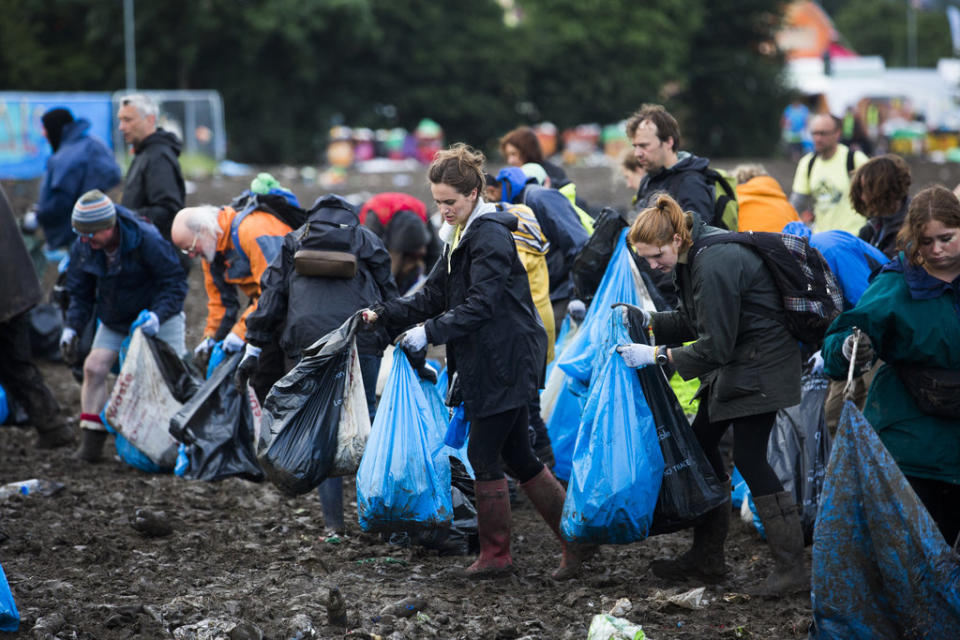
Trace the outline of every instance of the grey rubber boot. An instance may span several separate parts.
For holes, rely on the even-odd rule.
[[[752,595],[775,597],[810,589],[810,579],[805,570],[804,563],[804,538],[798,509],[792,493],[785,491],[770,495],[754,497],[754,502],[764,527],[768,545],[774,560],[774,570],[762,584],[750,591]]]
[[[706,514],[700,522],[694,526],[694,539],[692,547],[682,555],[672,560],[654,560],[649,567],[658,578],[677,580],[692,578],[715,584],[724,579],[728,572],[728,568],[725,563],[724,547],[729,527],[731,511],[730,482],[728,477],[722,484],[727,499],[717,507]]]
[[[74,458],[84,461],[92,463],[100,461],[102,454],[102,449],[108,435],[106,431],[81,428],[81,445],[73,455]]]

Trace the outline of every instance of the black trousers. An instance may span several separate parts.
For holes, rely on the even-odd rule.
[[[529,418],[527,405],[471,421],[468,448],[468,456],[475,473],[477,481],[489,481],[501,479],[504,474],[500,463],[501,455],[503,460],[517,476],[517,480],[525,482],[533,478],[543,469],[543,465],[536,456],[531,446],[528,430]]]
[[[784,491],[781,482],[769,464],[766,456],[769,437],[776,417],[776,411],[715,422],[710,422],[707,399],[701,399],[698,412],[692,426],[695,434],[703,450],[720,479],[728,476],[720,451],[719,442],[732,423],[734,431],[734,463],[746,482],[753,496],[764,496]]]
[[[31,347],[29,313],[23,313],[1,324],[0,327],[0,383],[11,396],[24,407],[32,424],[42,432],[50,427],[50,422],[57,417],[59,406],[55,398],[45,382],[41,373],[32,360]]]

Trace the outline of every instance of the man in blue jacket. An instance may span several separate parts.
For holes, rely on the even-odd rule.
[[[107,399],[106,377],[116,361],[123,340],[143,310],[147,319],[139,326],[145,334],[166,341],[182,358],[185,354],[183,303],[187,292],[187,284],[176,250],[164,239],[153,225],[114,203],[100,191],[94,190],[82,195],[72,211],[72,225],[80,240],[72,246],[66,282],[70,299],[60,343],[64,361],[73,365],[77,359],[78,333],[89,321],[95,304],[99,322],[90,352],[84,360],[80,423],[82,438],[76,457],[89,462],[99,461],[106,433],[99,416]]]
[[[512,204],[524,204],[532,210],[549,244],[549,249],[546,257],[550,283],[550,298],[553,306],[556,326],[560,326],[566,311],[567,304],[573,293],[571,271],[574,260],[589,237],[569,199],[557,190],[540,186],[534,178],[530,178],[519,167],[507,167],[500,170],[496,177],[496,181],[500,188],[499,199]],[[487,195],[494,196],[495,192]]]
[[[88,135],[91,123],[83,118],[75,120],[71,112],[64,108],[54,108],[46,112],[41,118],[44,133],[54,154],[48,159],[36,209],[36,219],[43,230],[47,245],[52,249],[71,246],[75,237],[71,227],[71,213],[75,202],[83,194],[95,188],[105,192],[120,184],[121,171],[111,151],[100,141]]]

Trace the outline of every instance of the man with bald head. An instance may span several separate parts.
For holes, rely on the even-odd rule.
[[[171,241],[188,257],[201,256],[208,301],[208,313],[203,338],[194,351],[194,358],[204,369],[212,348],[217,341],[223,341],[223,349],[230,354],[245,346],[246,319],[256,308],[261,292],[260,286],[261,276],[282,248],[284,236],[293,229],[287,222],[306,218],[294,195],[284,189],[273,189],[274,193],[247,192],[231,205],[220,208],[205,206],[184,208],[176,214],[171,227]],[[260,357],[260,366],[250,382],[262,402],[273,383],[284,373],[283,357],[279,350],[266,347]],[[241,314],[238,288],[250,302]]]
[[[842,230],[857,235],[866,219],[854,210],[849,198],[850,186],[850,175],[869,158],[859,150],[855,152],[839,142],[841,133],[840,121],[832,115],[824,113],[816,116],[811,120],[811,132],[815,150],[801,158],[796,170],[790,201],[800,214],[801,219],[808,224],[812,223],[816,231]]]

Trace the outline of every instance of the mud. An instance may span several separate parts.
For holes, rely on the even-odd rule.
[[[523,497],[515,506],[512,548],[518,571],[505,579],[472,581],[458,575],[472,558],[448,557],[420,548],[404,549],[362,532],[357,524],[354,486],[346,482],[347,532],[343,537],[327,538],[317,496],[284,497],[270,485],[231,479],[212,484],[142,473],[112,457],[95,466],[71,460],[69,449],[36,452],[32,430],[3,426],[0,430],[0,484],[37,477],[64,483],[65,489],[52,496],[14,496],[0,501],[0,557],[22,617],[21,631],[3,637],[113,640],[131,638],[343,638],[349,630],[362,629],[389,639],[413,638],[585,638],[591,617],[627,597],[633,606],[622,615],[642,625],[650,638],[804,638],[811,619],[809,596],[802,594],[777,600],[748,599],[743,593],[771,569],[770,555],[754,531],[735,518],[727,545],[728,581],[706,589],[707,607],[695,611],[665,602],[668,595],[703,586],[693,581],[679,584],[658,580],[647,568],[652,559],[675,556],[689,545],[689,533],[661,535],[633,545],[603,548],[577,580],[558,584],[549,577],[558,560],[559,544]],[[422,173],[400,179],[386,175],[360,176],[337,191],[408,190],[426,199],[428,195]],[[587,199],[597,204],[614,192],[622,204],[629,197],[605,169],[571,172]],[[79,414],[79,386],[63,366],[46,363],[41,368],[68,416]],[[187,344],[196,344],[202,329],[205,301],[198,264],[191,274]],[[225,203],[243,187],[240,181],[199,182],[188,203]],[[347,627],[329,625],[326,606],[329,589],[338,586],[346,602]],[[422,609],[406,618],[383,610],[411,595],[422,597]],[[4,183],[18,213],[35,193],[35,187]],[[310,202],[321,193],[319,187],[294,186],[302,201]],[[934,167],[934,180],[955,183],[955,169],[941,178]],[[154,526],[140,527],[147,512]],[[790,175],[778,176],[788,186]]]

